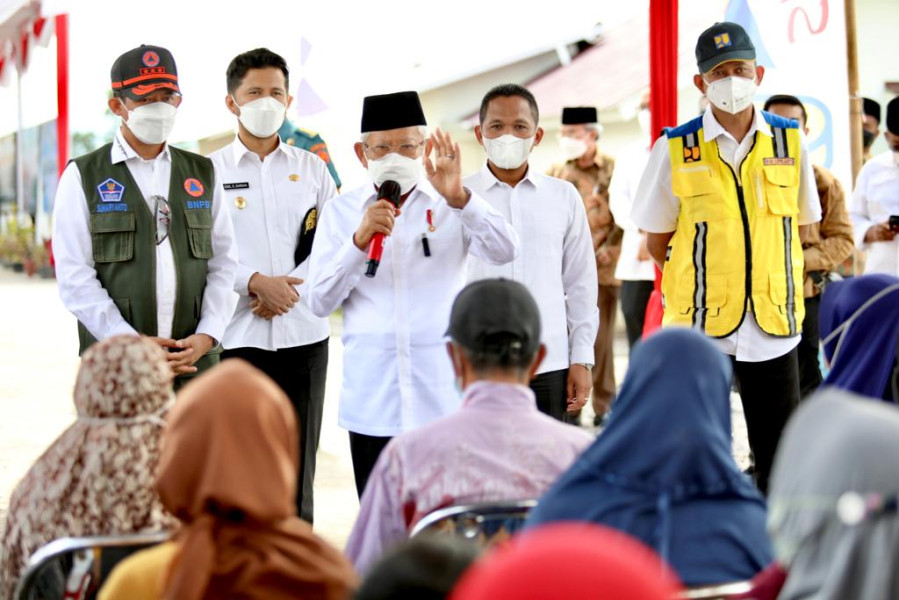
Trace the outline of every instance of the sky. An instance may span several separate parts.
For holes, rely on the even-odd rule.
[[[191,140],[234,128],[234,120],[224,106],[226,64],[239,52],[263,45],[284,56],[290,65],[292,92],[303,79],[327,107],[327,111],[302,118],[308,126],[332,124],[335,117],[357,123],[363,96],[407,89],[421,90],[554,45],[588,36],[598,21],[608,27],[632,17],[636,10],[645,10],[647,0],[625,3],[609,1],[555,0],[551,10],[534,10],[522,1],[454,0],[448,3],[392,0],[378,2],[254,0],[250,1],[158,0],[148,3],[128,3],[103,0],[44,0],[45,13],[67,11],[70,15],[70,130],[105,132],[111,124],[104,114],[109,83],[109,68],[118,55],[144,42],[169,48],[175,56],[184,97],[172,141]],[[26,127],[55,117],[55,40],[48,49],[38,49],[22,81],[23,117]],[[0,135],[16,129],[16,87],[14,82],[0,89]]]

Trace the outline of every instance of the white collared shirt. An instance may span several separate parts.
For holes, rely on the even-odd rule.
[[[538,372],[542,373],[565,369],[576,363],[593,363],[599,316],[597,305],[598,283],[592,239],[583,203],[577,189],[569,182],[538,173],[529,168],[524,178],[514,188],[498,180],[486,165],[479,171],[465,179],[465,185],[485,198],[493,208],[507,219],[519,235],[521,247],[518,255],[511,263],[493,266],[475,258],[469,262],[469,281],[501,277],[518,281],[525,285],[534,297],[540,311],[542,339],[547,348],[547,354]]]
[[[669,146],[667,137],[663,136],[655,142],[638,189],[631,216],[638,227],[648,232],[665,233],[676,231],[680,209],[680,201],[672,192]],[[765,333],[758,325],[754,317],[745,319],[735,333],[723,338],[710,338],[725,354],[732,355],[740,362],[761,362],[782,356],[798,345],[801,336],[777,337]],[[716,139],[720,158],[732,167],[739,178],[739,166],[752,148],[757,131],[769,137],[773,134],[760,109],[754,106],[754,117],[751,127],[740,143],[718,123],[710,107],[704,112],[702,125],[706,141]],[[800,133],[800,160],[801,170],[798,203],[799,208],[798,225],[805,225],[821,221],[821,210],[812,163],[809,159],[804,136]]]
[[[98,341],[119,334],[137,334],[134,328],[127,323],[98,279],[94,264],[89,223],[90,215],[78,167],[73,163],[66,167],[58,185],[54,211],[53,247],[60,296],[63,303]],[[221,209],[223,198],[221,183],[216,174],[212,205],[212,245],[214,257],[208,260],[208,270],[200,319],[196,332],[206,334],[218,341],[222,339],[236,299],[232,289],[237,260],[231,221],[227,211]],[[151,212],[155,215],[155,205],[150,199],[154,194],[168,198],[170,189],[171,157],[168,146],[154,159],[145,160],[129,145],[120,130],[116,133],[111,149],[112,164],[124,162]],[[157,336],[171,337],[177,288],[176,273],[170,239],[166,238],[156,249]]]
[[[623,231],[621,250],[615,272],[615,278],[624,281],[654,281],[655,277],[654,263],[651,258],[641,260],[637,257],[645,241],[645,235],[633,221],[630,214],[639,183],[650,155],[650,149],[644,141],[631,146],[616,159],[615,174],[609,186],[610,206],[615,222]]]
[[[232,218],[238,250],[239,261],[234,289],[239,295],[238,303],[223,340],[225,349],[249,347],[271,350],[301,346],[321,341],[331,335],[327,319],[315,316],[309,309],[306,299],[309,260],[295,264],[295,251],[309,211],[315,208],[317,220],[326,202],[336,195],[336,188],[325,163],[313,154],[284,143],[262,160],[236,137],[231,144],[210,155],[224,184],[225,201]],[[295,286],[301,300],[287,313],[268,320],[255,316],[250,307],[251,298],[247,288],[249,280],[256,272],[269,277],[285,275],[305,280],[303,284]]]
[[[406,198],[391,235],[386,238],[379,268],[374,278],[365,277],[367,253],[354,246],[353,237],[367,207],[378,199],[371,183],[341,195],[325,205],[310,259],[308,302],[313,312],[323,318],[342,305],[343,319],[344,366],[338,419],[340,426],[357,433],[375,436],[394,436],[454,411],[461,402],[445,346],[451,305],[465,282],[466,263],[470,254],[498,264],[514,259],[518,244],[516,233],[502,217],[474,192],[464,209],[452,209],[430,184],[422,180]],[[431,256],[425,256],[422,237],[426,235]]]
[[[899,277],[899,236],[890,242],[882,241],[867,244],[864,240],[865,235],[871,226],[888,221],[890,215],[899,215],[899,168],[891,151],[886,151],[868,160],[859,172],[849,209],[857,247],[868,252],[864,273],[884,273]]]

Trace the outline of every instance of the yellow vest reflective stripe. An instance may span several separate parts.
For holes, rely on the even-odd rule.
[[[705,140],[700,117],[667,133],[671,160],[672,190],[681,203],[678,224],[669,246],[662,282],[664,309],[663,325],[692,325],[713,337],[727,337],[740,326],[748,310],[753,311],[758,324],[766,333],[776,336],[795,336],[799,331],[804,315],[802,278],[803,274],[803,256],[798,234],[798,196],[800,177],[800,141],[795,122],[763,112],[774,136],[756,131],[752,148],[736,171],[719,158],[717,142]]]

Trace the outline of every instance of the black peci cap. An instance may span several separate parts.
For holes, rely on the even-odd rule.
[[[879,125],[881,122],[881,105],[873,99],[863,97],[863,114],[873,117]]]
[[[487,279],[471,283],[460,292],[453,303],[447,335],[467,350],[478,351],[486,349],[490,337],[499,334],[507,334],[518,340],[521,357],[533,356],[540,347],[541,324],[539,310],[533,297],[524,285],[515,281],[504,279]]]
[[[376,131],[383,131],[415,126],[426,126],[426,121],[418,94],[413,91],[406,91],[389,94],[369,96],[364,98],[361,125],[361,133]]]
[[[149,45],[142,45],[119,56],[114,63],[111,70],[111,85],[114,92],[121,92],[135,100],[160,89],[169,89],[180,94],[176,65],[173,57],[167,49],[161,47]]]
[[[562,113],[562,119],[561,121],[563,125],[594,124],[598,123],[597,111],[595,107],[564,107]]]
[[[886,112],[886,128],[891,134],[899,136],[899,95],[890,101],[887,105]]]
[[[756,60],[756,50],[746,31],[740,25],[730,22],[718,22],[706,30],[699,36],[695,50],[696,59],[700,73],[707,73],[721,63],[734,60]]]

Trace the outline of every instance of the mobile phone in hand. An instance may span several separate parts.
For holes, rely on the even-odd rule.
[[[899,232],[899,215],[891,215],[888,222],[891,230],[895,232]]]

